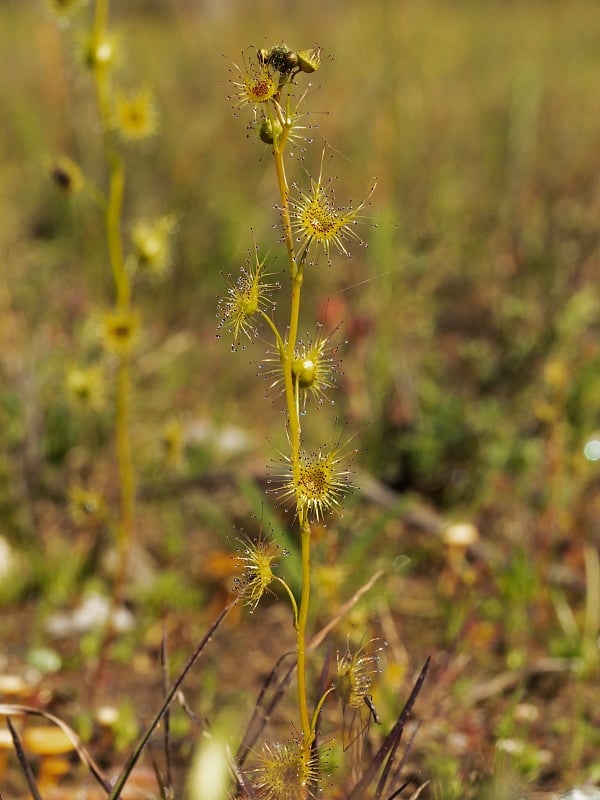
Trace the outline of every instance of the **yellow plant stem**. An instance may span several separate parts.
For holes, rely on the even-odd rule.
[[[131,295],[131,283],[125,267],[120,229],[125,183],[125,178],[122,160],[118,154],[112,154],[109,158],[110,164],[110,177],[109,200],[106,212],[106,225],[109,256],[112,269],[116,292],[116,305],[119,311],[126,313],[130,311]]]
[[[281,211],[284,233],[290,268],[291,286],[291,296],[289,328],[285,350],[281,353],[287,411],[291,466],[296,484],[300,474],[300,461],[301,429],[296,385],[293,380],[292,369],[298,329],[301,293],[303,281],[303,267],[296,260],[289,206],[289,193],[283,157],[283,147],[276,143],[273,151],[281,200]],[[311,530],[302,508],[298,508],[298,516],[301,538],[302,568],[302,585],[300,603],[296,619],[296,636],[297,684],[299,712],[304,744],[307,748],[313,742],[314,736],[308,710],[306,683],[306,634],[310,595],[310,546]]]
[[[109,135],[111,111],[110,96],[110,84],[106,63],[98,63],[96,52],[91,55],[92,59],[98,105],[105,141]],[[108,27],[109,0],[96,0],[94,25],[92,43],[97,44],[105,39]]]
[[[298,623],[298,608],[297,604],[296,599],[292,591],[284,579],[279,576],[275,576],[274,579],[283,587],[287,594],[291,604],[293,612],[294,618],[294,624],[297,629]]]
[[[122,356],[117,369],[116,425],[117,455],[119,472],[120,492],[120,505],[118,537],[119,563],[115,584],[115,604],[120,605],[123,601],[126,587],[130,552],[134,534],[135,496],[135,481],[132,460],[130,431],[131,409],[131,396],[132,392],[129,357]]]
[[[105,32],[108,22],[109,0],[96,0],[95,13],[95,33],[101,33]]]
[[[120,506],[118,528],[119,565],[115,583],[114,598],[115,604],[119,605],[122,601],[127,581],[128,564],[134,530],[135,485],[130,432],[131,422],[131,398],[132,390],[131,379],[130,356],[127,353],[120,355],[117,370],[116,403],[116,437],[118,468],[120,491]],[[107,236],[110,258],[115,284],[117,309],[125,314],[130,311],[131,297],[131,285],[124,263],[120,230],[120,225],[124,187],[124,176],[121,158],[112,158],[109,200],[106,217]]]
[[[315,737],[309,718],[306,691],[306,633],[310,595],[310,548],[311,530],[309,522],[305,519],[301,524],[302,590],[296,631],[297,637],[297,670],[298,700],[301,724],[305,746],[309,747]]]
[[[296,478],[299,469],[300,447],[300,423],[296,408],[295,391],[292,374],[292,369],[298,328],[301,292],[303,281],[303,269],[299,268],[296,262],[292,229],[289,208],[289,192],[283,159],[283,152],[277,146],[273,151],[277,174],[279,189],[282,203],[281,210],[286,246],[289,260],[292,289],[289,328],[286,347],[282,363],[288,418],[292,469]]]
[[[324,693],[320,699],[314,711],[312,720],[311,725],[311,729],[313,740],[316,733],[316,729],[320,713],[327,697],[335,691],[335,686],[330,686]],[[312,739],[310,743],[312,745]]]
[[[131,283],[124,260],[121,227],[125,182],[123,160],[115,145],[111,116],[111,93],[110,70],[107,65],[95,63],[94,74],[99,114],[102,126],[105,154],[109,170],[109,184],[105,218],[108,253],[114,281],[116,297],[115,304],[118,311],[127,315],[131,310]],[[119,560],[115,582],[113,601],[117,605],[122,602],[127,580],[129,558],[134,532],[135,500],[135,483],[130,432],[131,422],[131,396],[132,392],[130,358],[128,353],[119,356],[116,381],[116,443],[120,492],[120,502],[118,526],[118,544]],[[107,35],[109,9],[109,0],[96,0],[95,13],[94,37],[97,43]]]
[[[283,152],[278,145],[273,151],[276,168],[279,189],[282,202],[281,211],[286,246],[290,268],[290,273],[292,282],[297,279],[299,270],[296,260],[293,236],[289,206],[289,190],[285,173],[285,167],[283,157]],[[303,280],[300,277],[300,286]]]

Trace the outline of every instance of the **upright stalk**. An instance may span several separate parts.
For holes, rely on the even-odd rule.
[[[282,148],[275,143],[273,152],[281,200],[281,213],[291,278],[291,303],[288,333],[285,350],[282,354],[282,363],[287,413],[291,465],[293,474],[297,481],[300,471],[301,428],[298,407],[297,387],[294,382],[292,368],[295,352],[299,319],[301,292],[303,281],[303,267],[297,264],[289,208],[289,195]],[[300,720],[305,746],[310,746],[315,735],[311,728],[307,699],[305,646],[310,594],[310,546],[311,528],[302,508],[297,508],[301,537],[302,567],[302,582],[300,602],[296,625],[297,685]]]
[[[133,466],[130,431],[132,390],[130,362],[128,356],[122,356],[119,361],[117,374],[116,425],[117,453],[120,489],[119,538],[119,564],[115,582],[115,605],[120,605],[123,601],[126,587],[130,553],[134,534],[135,506],[135,478]]]
[[[306,633],[310,595],[310,549],[311,531],[310,524],[305,520],[301,525],[302,590],[296,631],[297,639],[297,667],[298,699],[299,711],[305,746],[310,746],[314,739],[315,733],[309,720],[306,691],[306,666],[305,662],[306,640]]]
[[[121,233],[121,224],[125,183],[123,160],[115,144],[111,115],[111,95],[110,62],[113,56],[108,33],[109,0],[96,0],[95,19],[92,42],[94,50],[91,54],[99,115],[101,120],[105,155],[109,171],[109,184],[105,220],[108,251],[115,288],[115,310],[125,318],[131,311],[131,283],[125,263]],[[129,556],[134,533],[135,501],[135,481],[130,434],[131,420],[131,377],[130,356],[126,347],[124,352],[118,354],[116,385],[116,408],[115,433],[120,495],[118,527],[118,563],[113,600],[118,606],[124,598],[127,577]]]

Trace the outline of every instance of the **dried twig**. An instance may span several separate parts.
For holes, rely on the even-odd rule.
[[[7,715],[6,722],[10,732],[18,759],[23,771],[27,783],[32,796],[34,800],[42,800],[35,778],[23,749],[20,738],[9,716]]]

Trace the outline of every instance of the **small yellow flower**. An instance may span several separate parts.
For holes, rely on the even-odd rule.
[[[50,176],[59,189],[69,194],[77,194],[83,187],[85,182],[81,169],[74,161],[67,157],[60,157],[50,168]]]
[[[136,313],[129,311],[112,310],[104,314],[101,320],[101,334],[103,346],[106,351],[123,357],[130,356],[138,342],[140,331],[140,324],[139,317]]]
[[[544,365],[543,372],[543,379],[546,386],[551,390],[558,393],[564,392],[569,385],[571,378],[568,366],[564,360],[558,359],[551,359]]]
[[[246,536],[239,539],[242,549],[235,558],[236,566],[241,570],[242,574],[235,582],[236,589],[243,600],[253,611],[270,585],[277,577],[273,571],[275,561],[281,554],[280,548],[274,541],[264,538],[261,531],[258,537],[253,540]]]
[[[291,201],[293,220],[292,227],[300,243],[299,258],[303,258],[313,244],[321,247],[331,263],[330,253],[332,245],[342,254],[351,257],[346,245],[353,242],[363,245],[365,244],[355,229],[360,211],[365,207],[375,187],[371,191],[365,200],[354,208],[336,206],[331,181],[324,185],[321,171],[317,180],[311,179],[311,188],[309,192],[303,192],[295,185],[298,195],[297,199]]]
[[[316,521],[323,520],[326,512],[332,513],[340,509],[342,499],[352,486],[350,478],[350,470],[343,465],[347,456],[340,454],[343,446],[338,443],[328,450],[322,448],[312,453],[301,452],[298,470],[294,470],[289,455],[282,455],[283,470],[278,476],[282,482],[276,490],[283,503],[292,502],[298,512],[303,511]]]
[[[75,405],[86,408],[93,410],[98,410],[103,407],[105,398],[105,381],[101,368],[97,367],[90,367],[88,368],[73,368],[67,373],[66,382],[69,395]]]
[[[106,508],[103,499],[98,493],[84,489],[83,487],[76,485],[69,490],[68,512],[73,523],[78,526],[90,526],[94,527],[99,524],[105,519],[106,513]]]
[[[145,222],[138,222],[133,228],[131,236],[136,260],[139,267],[158,277],[163,277],[168,271],[172,262],[171,237],[175,227],[175,219],[168,214],[151,223]]]
[[[257,63],[250,63],[247,52],[243,52],[242,68],[233,63],[241,79],[232,81],[235,91],[236,109],[249,105],[255,108],[270,101],[276,96],[278,88],[278,80],[271,70],[269,65],[257,58]]]
[[[235,283],[230,279],[230,286],[226,297],[219,302],[218,313],[221,318],[218,329],[225,328],[232,334],[234,341],[231,349],[237,348],[242,333],[251,340],[256,334],[257,330],[253,319],[256,315],[266,314],[274,309],[274,304],[270,296],[272,291],[280,287],[277,283],[265,283],[264,280],[269,274],[264,273],[265,260],[259,261],[258,252],[255,248],[253,265],[248,261],[246,268],[242,268],[241,274]]]
[[[183,461],[184,445],[184,431],[180,421],[175,418],[166,423],[162,431],[162,442],[164,455],[167,466],[172,469],[176,469],[180,467]]]
[[[127,141],[137,141],[148,138],[156,132],[158,116],[154,99],[151,92],[144,88],[135,93],[125,94],[121,92],[117,94],[115,104],[115,126],[123,139]]]
[[[317,759],[309,746],[304,746],[297,738],[282,741],[266,742],[257,758],[257,765],[252,771],[252,784],[261,800],[304,800],[308,797],[314,797],[311,787],[317,783],[319,775]]]

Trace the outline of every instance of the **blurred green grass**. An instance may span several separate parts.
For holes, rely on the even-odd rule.
[[[402,447],[430,451],[434,464],[410,452],[407,470],[421,475],[454,451],[471,450],[471,439],[507,415],[511,426],[520,403],[531,403],[527,390],[549,352],[557,346],[556,325],[569,298],[592,282],[597,262],[597,181],[594,168],[600,125],[596,111],[598,19],[594,2],[565,3],[370,3],[302,3],[124,3],[116,11],[128,56],[121,70],[144,75],[157,91],[161,113],[161,135],[131,159],[131,213],[136,217],[172,210],[178,216],[177,265],[168,291],[156,292],[150,303],[157,331],[186,328],[203,337],[211,336],[217,295],[222,291],[222,272],[235,271],[251,243],[250,226],[265,248],[272,246],[275,198],[266,156],[244,139],[242,119],[233,119],[227,98],[230,65],[247,45],[281,40],[321,45],[333,60],[325,61],[309,105],[329,111],[311,118],[321,126],[315,137],[335,142],[339,197],[360,198],[376,176],[379,186],[369,212],[378,226],[366,232],[371,248],[329,270],[323,267],[308,294],[313,308],[328,297],[343,301],[347,325],[352,314],[370,321],[369,356],[357,364],[363,400],[355,414],[371,422],[372,468],[384,455],[377,447],[382,416],[407,416],[413,445],[399,445],[388,460],[407,459]],[[38,2],[3,5],[1,102],[4,110],[1,239],[11,288],[32,323],[52,309],[64,319],[65,303],[99,304],[109,291],[101,236],[90,209],[69,209],[43,180],[44,158],[68,151],[95,175],[98,143],[86,79],[73,73],[71,58]],[[218,357],[225,384],[203,381],[209,404],[220,403],[230,381],[244,389],[251,376],[240,358],[230,360]],[[469,406],[491,394],[490,409],[473,419]],[[315,170],[320,150],[316,143],[306,167]],[[387,477],[401,484],[406,479],[391,465]],[[243,407],[227,410],[245,425]],[[422,487],[433,492],[445,475]],[[446,429],[463,429],[456,442]]]

